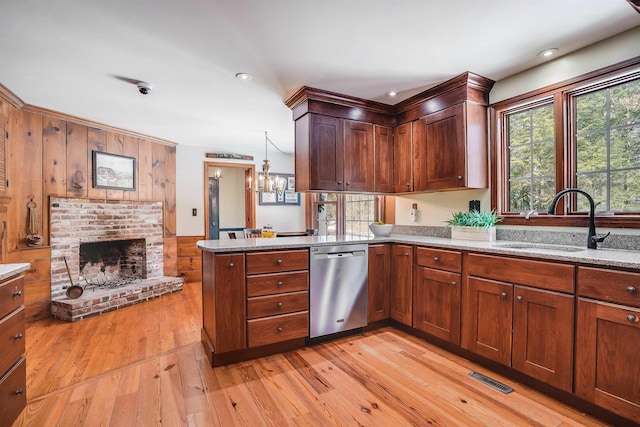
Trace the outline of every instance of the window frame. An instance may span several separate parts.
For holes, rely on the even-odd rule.
[[[307,228],[317,228],[318,215],[317,208],[317,204],[336,204],[336,231],[337,235],[344,235],[345,231],[345,196],[351,194],[360,194],[358,193],[344,193],[338,192],[324,191],[320,192],[307,193],[306,202],[306,224]],[[384,221],[387,216],[386,209],[386,196],[381,194],[376,194],[366,193],[375,197],[374,201],[375,205],[376,220]],[[321,193],[333,193],[337,196],[335,201],[317,201],[317,194]]]
[[[491,205],[503,219],[502,225],[517,225],[588,226],[588,212],[573,212],[562,197],[556,208],[556,215],[551,216],[543,212],[526,217],[514,212],[505,212],[509,205],[508,147],[506,139],[506,117],[510,114],[541,105],[552,100],[554,107],[554,117],[556,152],[556,192],[575,185],[575,159],[576,145],[573,139],[575,108],[573,100],[575,96],[615,85],[634,78],[640,78],[640,56],[626,61],[520,95],[491,105],[490,109],[491,179]],[[640,228],[640,214],[619,212],[612,216],[597,216],[598,226],[617,228]],[[575,195],[568,200],[574,200]]]

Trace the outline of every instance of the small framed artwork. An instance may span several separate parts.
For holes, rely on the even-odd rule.
[[[293,174],[283,174],[273,172],[275,173],[270,173],[270,176],[277,177],[285,184],[281,187],[281,191],[267,192],[260,192],[258,200],[259,205],[276,205],[285,206],[300,205],[300,194],[295,192],[295,178]]]
[[[93,150],[92,154],[93,156],[93,188],[100,188],[126,190],[135,191],[135,172],[136,158],[108,153]]]

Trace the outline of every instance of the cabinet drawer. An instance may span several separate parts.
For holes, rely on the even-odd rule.
[[[247,315],[249,319],[290,313],[300,311],[308,310],[309,306],[308,293],[306,290],[301,292],[287,293],[265,296],[250,298],[247,301]]]
[[[266,274],[247,277],[247,296],[252,297],[257,296],[268,295],[278,293],[308,290],[309,286],[309,278],[308,271],[300,271],[302,272]]]
[[[24,277],[21,275],[8,280],[0,285],[0,317],[4,316],[24,304]]]
[[[0,379],[0,406],[0,425],[4,426],[8,426],[12,425],[14,420],[18,417],[26,405],[26,368],[25,359],[21,358],[20,362],[15,365],[5,376]]]
[[[20,309],[1,319],[0,320],[0,348],[2,349],[0,353],[0,375],[7,371],[25,352],[25,341],[24,337],[25,331],[25,312],[23,306]]]
[[[246,258],[246,274],[253,274],[270,273],[287,271],[304,270],[308,269],[308,250],[292,250],[290,251],[281,251],[267,252],[247,253]]]
[[[633,306],[640,307],[640,274],[628,272],[586,267],[578,267],[577,282],[578,295]]]
[[[468,265],[469,275],[502,281],[508,283],[526,285],[538,288],[569,293],[574,293],[574,266],[549,262],[476,254],[468,254]]]
[[[461,272],[461,261],[462,257],[461,252],[421,247],[417,247],[416,263],[420,266],[454,272]]]
[[[248,343],[249,347],[255,347],[275,343],[308,336],[308,311],[298,313],[288,314],[257,319],[247,321],[248,339]]]

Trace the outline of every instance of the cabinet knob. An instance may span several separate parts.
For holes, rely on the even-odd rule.
[[[406,252],[405,251],[404,256],[409,256],[409,254],[410,253]]]
[[[638,318],[637,316],[630,314],[631,315],[627,315],[626,318],[629,321],[635,323],[637,323],[639,319]]]
[[[406,184],[407,187],[410,187],[411,184],[408,182]]]
[[[21,339],[23,338],[23,334],[19,333],[15,335],[14,338],[14,339],[18,340],[16,339]]]
[[[633,286],[627,286],[625,290],[631,294],[633,294],[637,292],[637,289]]]
[[[523,299],[523,297],[519,295],[515,298],[519,301],[522,301]]]
[[[277,330],[278,333],[280,333],[284,330],[283,329],[282,327],[278,327]]]
[[[452,281],[451,284],[452,287],[454,287],[458,284],[457,283],[456,281]]]
[[[280,287],[284,284],[283,283],[282,281],[278,281],[277,284],[278,287]]]
[[[338,185],[342,185],[342,181],[340,179],[337,183]]]
[[[346,185],[350,185],[350,182],[348,181],[347,180]]]
[[[283,261],[280,259],[279,259],[275,262],[279,265],[283,265],[282,264]]]
[[[509,295],[505,292],[501,292],[500,296],[504,299],[505,298]]]
[[[14,392],[16,395],[20,395],[24,394],[24,390],[23,389],[19,389]]]
[[[458,180],[462,180],[463,178],[464,177],[460,175],[458,176],[457,177]]]
[[[14,291],[12,295],[14,296],[12,297],[19,297],[23,294],[22,293],[21,291]]]
[[[229,268],[233,268],[234,267],[234,263],[229,263],[228,267],[229,265]]]
[[[436,256],[433,258],[435,262],[439,262],[440,261],[439,257]]]
[[[282,302],[278,302],[277,305],[278,308],[280,308],[284,305],[283,304]]]

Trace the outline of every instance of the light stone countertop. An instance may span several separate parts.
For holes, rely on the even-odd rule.
[[[0,280],[4,280],[24,271],[30,268],[30,263],[13,263],[11,264],[0,264]]]
[[[345,236],[316,236],[294,237],[261,238],[226,240],[202,240],[197,242],[197,246],[202,250],[216,253],[305,248],[320,246],[365,243],[371,244],[378,243],[398,243],[422,245],[443,248],[493,254],[500,254],[520,256],[539,259],[634,269],[640,270],[640,251],[617,250],[611,249],[590,249],[572,246],[551,245],[501,240],[494,242],[480,242],[437,237],[399,234],[393,234],[388,237],[380,238],[357,238]],[[526,246],[521,248],[508,246]]]

